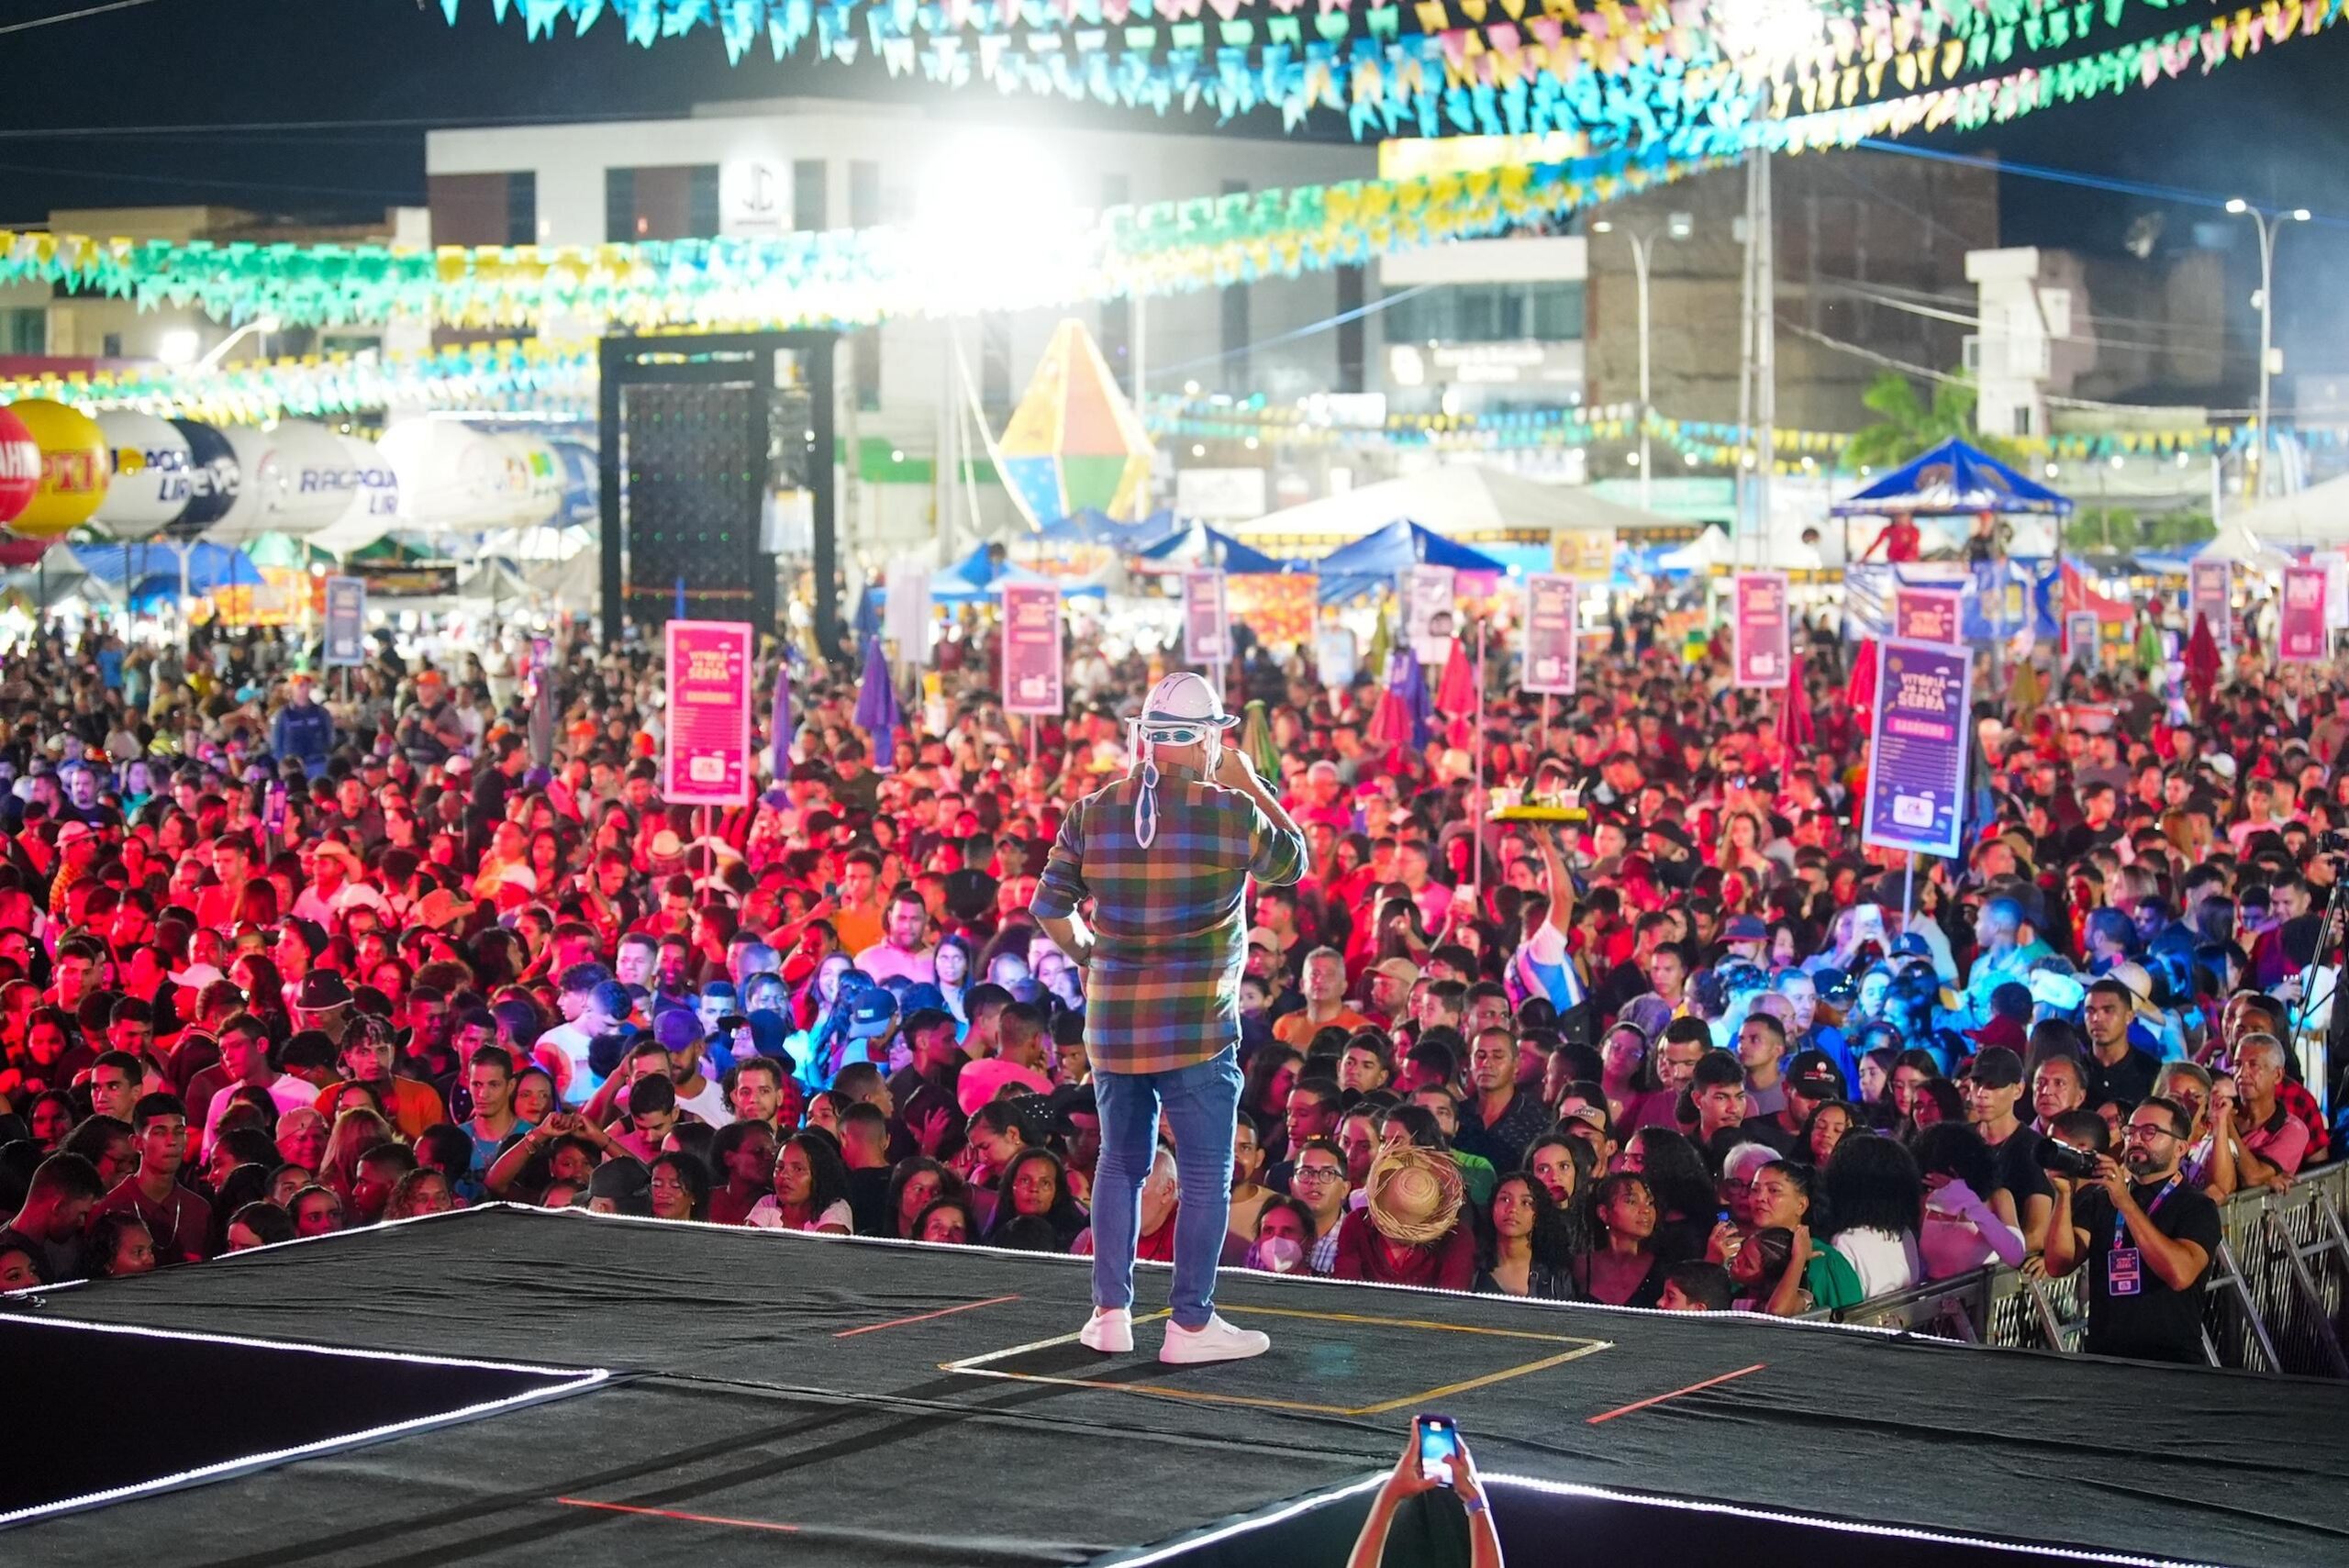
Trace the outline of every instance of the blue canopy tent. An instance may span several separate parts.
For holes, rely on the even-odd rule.
[[[64,547],[75,562],[90,576],[120,593],[126,603],[134,606],[158,599],[175,599],[182,590],[181,547],[165,541],[139,544],[82,544]],[[185,587],[191,595],[202,595],[230,586],[259,587],[266,584],[262,573],[242,549],[200,540],[187,546]]]
[[[1063,595],[1106,596],[1106,588],[1097,583],[1062,579],[992,560],[985,544],[955,565],[932,575],[930,584],[932,601],[942,604],[968,603],[996,596],[1003,583],[1033,584],[1050,583],[1059,586]],[[872,591],[877,599],[885,597],[885,590],[876,586]]]
[[[2074,510],[2074,502],[1954,437],[1829,509],[1832,517],[1876,516],[1948,517],[1991,513],[2067,517]]]
[[[1413,565],[1444,566],[1459,571],[1505,574],[1507,569],[1499,561],[1407,520],[1399,519],[1351,542],[1306,568],[1319,573],[1319,601],[1325,605],[1343,603],[1392,585],[1401,574]]]
[[[1276,560],[1224,533],[1204,525],[1184,525],[1179,530],[1135,552],[1145,559],[1163,560],[1196,543],[1202,562],[1219,566],[1230,574],[1278,574],[1297,569],[1296,563]]]
[[[1030,537],[1030,541],[1057,544],[1088,544],[1107,547],[1121,554],[1145,554],[1186,538],[1189,528],[1167,509],[1130,523],[1112,518],[1097,508],[1087,508],[1073,516],[1057,518]]]

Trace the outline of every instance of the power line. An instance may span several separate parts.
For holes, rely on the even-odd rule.
[[[0,36],[74,21],[155,3],[155,0],[108,0],[108,2],[77,10],[0,26]]]
[[[1862,139],[1857,145],[1869,150],[1982,169],[2025,178],[2224,211],[2233,198],[2190,188],[2157,184],[1982,156],[1941,150],[1872,138]],[[2349,228],[2349,218],[2314,213],[2309,221]]]
[[[102,182],[114,181],[144,184],[184,187],[194,186],[229,190],[282,191],[297,194],[399,199],[414,195],[412,187],[349,188],[255,180],[222,180],[184,176],[62,168],[49,165],[0,162],[0,172],[37,175],[64,175]]]
[[[1253,350],[1275,347],[1366,317],[1439,285],[1422,284],[1279,335],[1169,366],[1152,366],[1147,373],[1152,378],[1180,373],[1251,353]]]

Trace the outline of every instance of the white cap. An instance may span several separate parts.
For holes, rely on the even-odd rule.
[[[1147,728],[1211,728],[1227,729],[1240,722],[1237,717],[1225,714],[1212,686],[1199,675],[1189,672],[1178,672],[1163,677],[1148,694],[1137,723]]]

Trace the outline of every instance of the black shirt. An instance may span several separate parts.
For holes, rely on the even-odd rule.
[[[1526,1149],[1553,1124],[1553,1118],[1537,1094],[1521,1087],[1516,1091],[1506,1107],[1488,1128],[1480,1121],[1476,1100],[1473,1097],[1459,1107],[1459,1135],[1453,1140],[1454,1149],[1486,1158],[1497,1173],[1506,1174],[1520,1168]]]
[[[2007,1191],[2014,1202],[2018,1229],[2024,1225],[2027,1202],[2032,1195],[2053,1199],[2053,1188],[2037,1159],[2037,1151],[2043,1137],[2028,1125],[2021,1125],[2002,1142],[1990,1147],[1998,1172],[1998,1187]]]
[[[2087,1330],[2081,1348],[2087,1353],[2199,1364],[2204,1361],[2200,1339],[2201,1302],[2210,1273],[2209,1265],[2186,1291],[2172,1290],[2141,1255],[2138,1294],[2115,1297],[2109,1289],[2108,1261],[2114,1239],[2115,1213],[2111,1199],[2099,1186],[2075,1195],[2072,1208],[2073,1223],[2087,1237],[2088,1301]],[[2193,1242],[2214,1261],[2223,1233],[2219,1207],[2197,1187],[2181,1180],[2154,1209],[2152,1206],[2163,1184],[2132,1184],[2132,1195],[2141,1207],[2150,1208],[2155,1228],[2165,1237]],[[2135,1245],[2122,1222],[2122,1246]]]
[[[2108,1066],[2091,1051],[2079,1061],[2086,1081],[2087,1105],[2090,1109],[2105,1100],[2116,1100],[2133,1106],[2152,1095],[2161,1065],[2159,1059],[2133,1045],[2119,1062]]]

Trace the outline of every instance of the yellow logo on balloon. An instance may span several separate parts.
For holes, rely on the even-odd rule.
[[[104,498],[109,477],[109,447],[96,422],[73,408],[51,401],[36,399],[12,404],[11,408],[27,428],[42,454],[40,486],[29,506],[8,524],[11,532],[31,539],[55,538],[89,520]]]
[[[113,453],[114,471],[117,474],[128,475],[143,473],[147,466],[146,453],[139,447],[123,447],[116,449]]]

